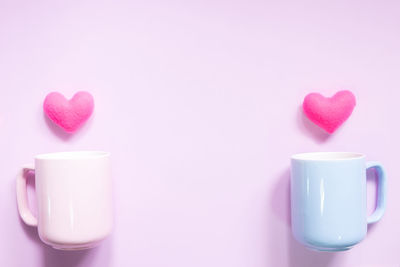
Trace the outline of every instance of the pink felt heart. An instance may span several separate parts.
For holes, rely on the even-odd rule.
[[[82,126],[85,121],[90,117],[93,111],[94,106],[94,102],[93,98],[91,94],[87,92],[82,91],[77,93],[71,98],[73,99],[67,100],[61,93],[56,92],[49,93],[46,97],[44,101],[43,108],[46,115],[56,124],[67,132],[75,132],[78,128]]]
[[[346,90],[337,92],[334,96],[330,97],[325,97],[318,93],[310,93],[304,98],[303,107],[304,112],[309,119],[317,125],[325,130],[329,133],[333,133],[344,121],[346,121],[351,114],[356,104],[356,99],[352,92]]]

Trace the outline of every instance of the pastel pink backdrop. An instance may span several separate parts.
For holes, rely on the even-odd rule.
[[[317,267],[399,266],[400,209],[399,128],[400,66],[400,1],[257,1],[253,0],[207,1],[148,0],[144,1],[26,1],[2,0],[0,4],[0,162],[1,169],[0,190],[0,266],[61,267],[65,266],[218,267],[264,267],[268,266]],[[306,151],[354,151],[366,153],[368,159],[381,161],[388,169],[388,209],[382,221],[370,228],[366,239],[352,250],[342,253],[318,253],[306,250],[291,238],[289,219],[289,158],[291,154]],[[31,162],[37,153],[82,149],[100,149],[112,152],[115,199],[115,232],[102,246],[86,252],[59,252],[40,243],[35,229],[23,225],[17,213],[15,195],[15,178],[22,164]],[[333,136],[328,136],[302,116],[300,108],[303,97],[312,90],[330,95],[341,89],[353,90],[358,103],[351,117]],[[46,95],[55,89],[70,98],[77,90],[88,90],[95,97],[95,110],[91,119],[74,135],[66,135],[44,117],[41,105]],[[369,210],[374,206],[374,189],[372,177],[369,182]]]

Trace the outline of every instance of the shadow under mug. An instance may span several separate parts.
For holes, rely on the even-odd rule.
[[[69,250],[77,250],[91,248],[95,246],[108,236],[112,228],[112,186],[110,166],[110,156],[108,152],[94,151],[79,151],[77,152],[64,152],[36,155],[35,160],[35,166],[24,166],[17,178],[17,184],[16,188],[18,209],[22,220],[28,225],[38,227],[38,232],[41,240],[56,249]],[[35,171],[35,186],[38,211],[37,219],[28,208],[27,190],[27,171]]]
[[[341,152],[322,152],[320,153],[306,153],[293,155],[291,159],[291,207],[292,231],[296,240],[309,248],[321,251],[340,251],[349,249],[358,243],[367,235],[367,225],[379,221],[384,214],[386,203],[386,176],[383,168],[378,162],[365,162],[364,154]],[[373,214],[367,217],[366,170],[371,168],[375,169],[378,177],[378,184],[377,205]]]

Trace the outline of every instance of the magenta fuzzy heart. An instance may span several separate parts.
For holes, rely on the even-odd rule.
[[[82,91],[76,93],[70,100],[66,99],[63,95],[57,92],[49,93],[46,97],[44,101],[43,108],[46,115],[56,124],[67,132],[74,132],[81,127],[84,123],[91,115],[93,111],[94,107],[94,102],[93,98],[91,94],[87,92]]]
[[[309,119],[317,125],[329,133],[332,133],[349,118],[356,104],[356,99],[353,93],[347,90],[337,92],[334,96],[330,97],[325,97],[318,93],[310,93],[304,98],[303,107],[304,112]]]

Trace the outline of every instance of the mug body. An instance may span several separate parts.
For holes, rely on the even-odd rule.
[[[367,230],[366,197],[366,175],[365,156],[357,153],[325,152],[323,153],[307,153],[294,155],[291,159],[291,208],[292,230],[295,238],[301,243],[310,248],[323,251],[335,251],[346,250],[358,243],[365,237]]]
[[[72,250],[90,248],[95,246],[111,232],[112,226],[112,185],[110,171],[110,158],[107,152],[83,151],[81,152],[65,152],[39,155],[35,157],[36,190],[38,203],[38,230],[41,240],[52,247],[59,249],[68,249]]]

